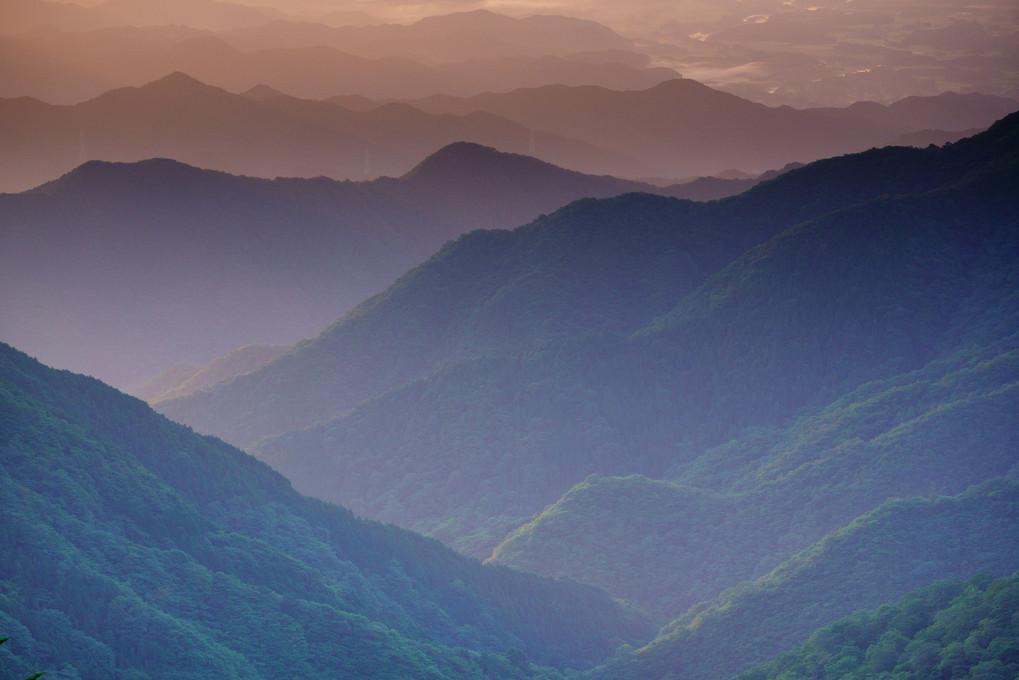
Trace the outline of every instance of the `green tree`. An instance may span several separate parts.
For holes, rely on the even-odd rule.
[[[24,680],[36,680],[45,674],[43,672],[36,672]],[[6,643],[9,639],[9,637],[0,637],[0,645]]]

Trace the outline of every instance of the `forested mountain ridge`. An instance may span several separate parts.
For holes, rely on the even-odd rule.
[[[737,586],[693,608],[664,628],[650,644],[594,672],[593,677],[616,680],[721,679],[769,660],[790,647],[803,643],[813,631],[859,609],[878,607],[943,578],[966,577],[980,573],[1001,576],[1012,574],[1019,563],[1019,544],[1014,535],[1019,497],[1019,482],[997,478],[954,497],[915,498],[891,500],[799,553],[759,580]]]
[[[956,579],[943,581],[911,593],[892,604],[884,605],[875,610],[857,612],[813,633],[807,643],[769,663],[740,675],[738,680],[769,680],[773,678],[813,678],[817,680],[899,677],[910,680],[933,677],[1008,678],[1019,674],[1019,623],[1014,615],[1019,605],[1019,576],[996,579],[983,575],[962,582]]]
[[[666,472],[667,482],[638,477],[614,478],[592,477],[579,484],[496,547],[490,560],[549,576],[567,576],[601,586],[613,594],[667,618],[733,583],[756,577],[840,525],[892,497],[961,492],[966,487],[1000,475],[1014,475],[1017,442],[1010,415],[1019,407],[1019,349],[965,351],[912,372],[865,384],[785,428],[756,429],[699,455],[694,463]],[[733,540],[712,540],[721,534]]]
[[[651,320],[740,253],[799,222],[879,196],[922,193],[1008,159],[1010,126],[1001,126],[943,149],[886,148],[818,162],[785,174],[736,197],[705,205],[694,205],[647,196],[632,196],[609,202],[581,202],[508,235],[477,233],[445,247],[427,264],[404,277],[382,295],[369,300],[264,374],[274,390],[300,402],[302,408],[283,411],[259,402],[265,390],[257,376],[214,390],[211,395],[159,405],[162,412],[240,445],[283,430],[305,427],[450,360],[447,345],[454,344],[453,358],[462,358],[461,346],[470,354],[534,345],[538,341],[605,330],[632,332]],[[478,317],[493,323],[514,323],[517,327],[487,327]],[[420,321],[405,325],[396,319],[404,313]],[[437,306],[460,312],[434,316]],[[372,323],[386,324],[384,333],[369,329]],[[342,377],[347,371],[358,371],[356,380]],[[322,374],[322,366],[332,366],[333,375]],[[400,373],[396,369],[411,362],[417,364]],[[616,296],[627,295],[627,304],[620,303]],[[617,257],[620,248],[632,255]],[[404,336],[398,347],[387,346]]]
[[[823,407],[831,398],[875,379],[922,368],[925,363],[947,357],[971,344],[1016,349],[1016,200],[1000,193],[998,205],[974,203],[975,194],[967,186],[914,201],[884,201],[877,205],[835,213],[809,224],[819,246],[829,228],[843,234],[859,225],[896,225],[895,243],[861,236],[862,250],[836,266],[809,254],[811,245],[799,252],[821,278],[783,276],[756,259],[755,251],[724,272],[747,284],[741,303],[710,318],[676,324],[627,340],[585,338],[544,346],[518,357],[486,358],[451,366],[377,398],[328,423],[260,443],[255,449],[307,491],[343,500],[359,512],[406,523],[451,541],[473,533],[472,525],[485,517],[525,517],[558,497],[587,474],[666,476],[695,463],[701,453],[756,427],[787,427],[798,414]],[[755,261],[782,280],[774,296],[760,297],[755,278],[737,272]],[[771,255],[780,263],[800,248],[787,239]],[[841,296],[856,293],[842,311],[824,297],[837,288]],[[963,225],[985,235],[971,241]],[[946,208],[950,205],[966,206],[965,217]],[[482,544],[457,544],[476,551]],[[439,483],[453,474],[456,484]],[[1006,181],[998,192],[1012,192]],[[845,288],[847,277],[859,288]]]
[[[577,204],[513,233],[470,234],[289,356],[211,392],[161,406],[169,415],[228,437],[255,437],[287,417],[295,428],[357,405],[344,376],[355,366],[374,366],[397,387],[325,425],[262,442],[257,450],[304,489],[348,504],[359,512],[410,524],[484,556],[520,518],[532,515],[590,474],[672,476],[704,451],[757,426],[787,427],[803,409],[818,408],[863,383],[914,369],[958,351],[959,343],[1004,342],[1014,331],[1015,199],[1009,187],[1015,176],[1016,116],[975,137],[941,149],[886,149],[810,164],[726,201],[696,205],[639,195]],[[522,313],[491,315],[546,334],[546,341],[510,351],[514,328],[472,323],[496,304]],[[516,265],[514,245],[531,241],[542,258]],[[428,377],[398,387],[400,369]],[[566,248],[536,246],[558,234]],[[780,232],[787,232],[736,260],[746,249]],[[300,413],[273,407],[282,402],[301,405]],[[499,279],[507,262],[512,278]],[[465,361],[473,343],[477,360]],[[465,328],[470,342],[457,344]]]
[[[623,640],[634,642],[649,633],[647,625],[594,589],[480,565],[436,543],[397,528],[357,519],[346,510],[297,495],[286,480],[246,454],[213,439],[200,437],[154,413],[143,403],[89,378],[47,368],[6,345],[0,345],[0,502],[2,506],[0,628],[11,638],[6,650],[31,669],[64,670],[91,679],[133,672],[132,677],[199,677],[274,678],[296,673],[310,676],[389,677],[396,671],[415,677],[517,677],[532,662],[577,667],[601,660]],[[557,677],[555,670],[531,668],[540,674]]]

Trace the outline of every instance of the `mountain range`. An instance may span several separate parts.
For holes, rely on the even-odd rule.
[[[760,172],[796,161],[803,162],[889,144],[902,134],[933,128],[963,130],[976,127],[983,128],[1018,108],[1014,100],[983,95],[969,96],[947,94],[936,97],[910,98],[888,106],[862,102],[843,109],[799,109],[765,106],[706,86],[691,79],[677,79],[640,91],[613,92],[595,86],[572,88],[554,85],[505,93],[487,93],[465,98],[434,95],[410,103],[426,112],[461,115],[484,111],[509,118],[534,129],[566,135],[601,148],[613,149],[644,161],[648,176],[677,177],[714,174],[729,168]]]
[[[543,150],[541,158],[556,158],[565,167],[613,167],[630,162],[616,153],[553,134],[532,131],[519,123],[485,113],[465,116],[428,115],[408,106],[394,104],[356,112],[329,103],[291,98],[260,86],[244,96],[204,84],[182,73],[174,73],[140,88],[121,88],[75,106],[56,106],[25,98],[0,100],[0,115],[6,121],[0,136],[0,147],[12,162],[4,167],[1,186],[8,190],[25,190],[64,174],[90,158],[129,163],[161,156],[208,169],[261,177],[294,176],[364,180],[382,175],[399,176],[411,170],[421,159],[447,145],[459,141],[475,142],[510,152],[525,153],[532,138]]]
[[[1015,442],[1008,414],[1015,410],[1017,208],[1014,196],[1018,119],[1013,115],[978,136],[941,149],[885,149],[808,164],[724,201],[701,205],[642,195],[577,203],[516,230],[469,233],[319,334],[248,375],[157,407],[171,417],[245,445],[305,490],[364,514],[415,527],[482,558],[522,523],[495,554],[495,561],[596,583],[667,618],[733,583],[762,576],[799,551],[891,498],[935,492],[957,494],[991,477],[1015,475]],[[665,479],[659,494],[638,478],[584,484],[545,512],[540,511],[591,474]],[[667,542],[688,540],[686,551]]]
[[[697,605],[645,643],[652,633],[645,619],[594,589],[563,580],[550,581],[500,567],[485,566],[410,532],[357,518],[341,508],[299,496],[283,478],[241,451],[161,418],[142,403],[87,377],[50,369],[6,345],[0,345],[0,453],[0,506],[4,511],[0,614],[2,677],[23,678],[34,671],[82,677],[205,677],[268,678],[293,673],[389,678],[395,670],[421,678],[723,678],[747,668],[744,678],[772,678],[791,664],[818,664],[815,676],[838,660],[842,672],[868,673],[905,662],[921,672],[939,664],[1006,673],[1015,665],[1014,578],[931,581],[975,572],[1008,576],[1019,558],[1014,532],[1019,485],[1014,480],[994,479],[956,496],[888,501],[792,558],[766,576]],[[859,606],[882,607],[836,620]],[[950,656],[966,640],[966,654]],[[809,635],[810,645],[791,650]]]
[[[375,98],[414,98],[436,93],[468,95],[558,83],[626,89],[647,87],[679,75],[673,69],[652,65],[648,57],[630,51],[633,43],[594,23],[560,17],[535,17],[519,19],[481,12],[430,18],[409,26],[335,27],[286,21],[266,22],[256,28],[212,31],[189,27],[178,22],[153,25],[132,22],[89,31],[67,30],[45,25],[22,32],[4,31],[0,43],[7,62],[0,76],[0,97],[30,96],[50,102],[70,104],[93,98],[108,90],[128,86],[138,86],[179,70],[230,91],[243,91],[262,83],[294,96],[317,99],[354,93]]]
[[[606,177],[587,176],[529,158],[461,142],[441,149],[402,177],[354,183],[321,178],[262,180],[200,169],[162,158],[128,164],[91,161],[60,179],[22,194],[0,195],[0,280],[5,293],[0,300],[2,337],[52,364],[95,375],[123,388],[133,388],[179,361],[203,364],[251,341],[288,344],[313,334],[366,297],[385,288],[403,272],[426,259],[445,241],[476,228],[508,228],[584,196],[611,196],[630,191],[697,193],[699,184],[665,188]]]
[[[855,0],[817,5],[786,0],[533,4],[457,0],[368,2],[177,0],[0,0],[0,679],[159,680],[311,678],[449,680],[1014,680],[1019,677],[1019,103],[1014,74],[1019,15],[1009,0],[959,6],[922,0]]]
[[[601,461],[610,474],[636,467],[658,479],[591,477],[499,548],[495,562],[514,555],[536,570],[572,551],[574,574],[642,604],[658,622],[676,617],[653,636],[648,622],[594,589],[478,563],[404,530],[357,519],[347,511],[297,495],[284,478],[236,449],[162,419],[141,402],[87,378],[46,368],[7,345],[0,346],[4,590],[0,602],[5,669],[19,678],[37,669],[89,677],[131,672],[137,677],[274,677],[293,671],[382,678],[397,669],[414,677],[560,677],[582,667],[586,679],[776,677],[775,664],[810,663],[840,638],[841,669],[861,674],[920,660],[919,649],[952,659],[953,640],[967,639],[964,667],[1008,673],[1011,619],[990,625],[1009,605],[1009,579],[934,583],[979,573],[1009,578],[1019,562],[1015,441],[1010,425],[1017,379],[1016,233],[1017,119],[1013,115],[980,135],[941,149],[885,149],[806,165],[722,202],[699,204],[637,194],[576,203],[523,228],[467,234],[338,324],[349,348],[354,327],[399,357],[432,318],[462,329],[425,359],[440,367],[369,398],[325,425],[263,441],[253,448],[309,486],[301,468],[317,464],[308,441],[348,454],[383,450],[401,469],[403,486],[382,498],[426,511],[475,484],[477,523],[452,516],[437,527],[468,546],[501,525],[511,497],[534,499],[544,477],[566,482],[575,466]],[[639,550],[682,539],[691,555],[680,571],[710,558],[717,581],[663,605],[689,574],[660,571]],[[224,385],[171,404],[224,393],[304,359],[329,332]],[[379,325],[388,304],[425,305],[420,317],[402,316],[402,338]],[[560,298],[537,299],[524,282],[556,273]],[[261,392],[281,404],[297,399],[283,381]],[[628,570],[645,592],[602,578]],[[815,204],[780,201],[814,187]],[[623,292],[613,271],[638,283],[629,298]],[[343,378],[319,355],[318,376]],[[584,530],[591,521],[604,529],[601,545]],[[894,607],[908,607],[912,619],[890,617]],[[610,526],[616,517],[629,517],[628,532]],[[936,626],[948,616],[959,622],[949,632]],[[496,329],[496,318],[528,323]],[[866,616],[870,632],[853,633]]]
[[[871,630],[839,643],[842,676],[949,667],[1005,678],[1013,663],[1011,618],[998,619],[1019,561],[1015,417],[1019,392],[1019,113],[974,136],[942,147],[874,149],[794,167],[738,195],[706,203],[628,191],[626,181],[584,176],[468,143],[447,147],[401,178],[366,183],[239,178],[162,159],[136,164],[92,163],[38,190],[3,197],[7,291],[28,312],[67,295],[64,310],[130,346],[115,315],[148,310],[163,291],[180,305],[213,293],[230,309],[230,284],[248,291],[278,266],[278,282],[336,267],[337,252],[367,263],[370,253],[419,252],[482,219],[496,223],[541,209],[519,197],[602,187],[609,198],[583,198],[517,228],[466,232],[313,337],[286,348],[248,348],[208,368],[178,367],[155,391],[158,409],[196,429],[242,443],[263,461],[158,416],[147,405],[88,378],[53,369],[0,344],[1,544],[0,657],[16,678],[37,670],[86,677],[272,677],[302,675],[449,677],[724,680],[781,676],[781,663],[828,671],[832,641],[866,618]],[[487,566],[404,529],[357,518],[353,512],[416,529],[490,562]],[[334,222],[342,204],[362,212],[346,229]],[[951,632],[938,628],[941,609],[960,619]],[[888,617],[894,606],[909,607],[911,622]],[[160,311],[175,324],[191,324],[180,310]]]
[[[1018,106],[1014,100],[976,95],[919,98],[890,107],[875,105],[835,111],[765,107],[685,80],[672,80],[648,89],[624,90],[556,85],[465,99],[433,98],[405,103],[353,102],[348,96],[327,102],[289,97],[255,79],[244,94],[234,94],[178,72],[137,88],[120,88],[76,105],[59,106],[28,98],[0,99],[0,149],[10,161],[0,171],[0,190],[21,191],[56,178],[89,159],[132,162],[161,156],[204,168],[260,177],[295,176],[361,180],[381,175],[400,176],[443,146],[459,141],[474,142],[512,153],[525,153],[560,166],[591,174],[635,178],[666,178],[660,184],[737,169],[757,174],[801,162],[887,144],[912,133],[911,143],[926,145],[928,140],[943,140],[946,130],[982,129]],[[219,56],[208,63],[224,63]]]
[[[642,10],[594,2],[575,12],[560,4],[553,11],[577,16],[545,15],[535,6],[500,5],[501,15],[483,9],[485,3],[444,2],[427,5],[433,16],[422,17],[424,6],[357,2],[338,9],[295,5],[254,6],[211,0],[189,0],[169,6],[149,0],[108,0],[93,7],[41,0],[5,0],[3,32],[15,39],[6,41],[5,66],[3,96],[31,95],[69,104],[118,86],[136,85],[182,67],[179,62],[140,81],[138,71],[170,56],[159,52],[171,47],[179,58],[199,47],[188,42],[197,38],[236,48],[231,61],[240,66],[244,54],[279,49],[325,48],[368,59],[396,57],[427,66],[471,62],[506,71],[501,59],[560,57],[574,63],[572,73],[559,62],[560,76],[582,77],[584,84],[618,85],[623,80],[645,77],[659,67],[673,75],[678,72],[732,94],[775,106],[838,106],[869,100],[889,103],[908,96],[932,96],[949,89],[1017,97],[1010,75],[1017,28],[1011,5],[1001,0],[970,6],[963,15],[950,5],[900,0],[878,6],[800,6],[773,0],[716,3],[702,7],[653,3]],[[450,93],[468,94],[523,86],[522,73],[488,81],[489,87],[462,92],[463,85],[429,70]],[[531,86],[555,82],[534,72],[525,78]],[[397,80],[392,85],[415,89],[412,82]],[[337,75],[321,72],[320,86]],[[386,84],[360,84],[386,92]],[[545,60],[546,76],[557,65]],[[578,69],[583,61],[599,67]],[[61,33],[44,35],[51,26]]]

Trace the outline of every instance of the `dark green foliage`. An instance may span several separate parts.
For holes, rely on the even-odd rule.
[[[704,453],[673,477],[677,483],[652,481],[643,477],[589,478],[511,535],[494,550],[492,561],[550,576],[567,576],[600,586],[667,619],[736,582],[761,576],[786,558],[890,497],[960,492],[970,485],[1009,472],[1016,463],[1017,441],[1011,415],[1019,410],[1019,350],[995,356],[993,347],[985,352],[967,350],[916,371],[863,385],[787,429],[756,430]]]
[[[889,501],[787,561],[763,578],[728,590],[714,600],[698,605],[663,629],[652,643],[594,673],[594,677],[616,680],[662,678],[693,680],[724,677],[765,661],[803,641],[817,628],[831,623],[862,607],[876,607],[941,578],[972,573],[1008,574],[1019,561],[1019,544],[1014,533],[1019,514],[1019,482],[994,479],[959,496]],[[900,639],[889,635],[869,655],[853,654],[854,663],[885,670],[892,654],[901,652]],[[919,628],[922,622],[909,622],[903,617],[901,626]]]
[[[623,640],[635,641],[649,632],[646,625],[593,589],[484,566],[405,530],[359,520],[345,510],[297,495],[284,478],[249,456],[214,439],[200,437],[152,412],[145,404],[89,379],[45,368],[7,346],[0,346],[0,563],[0,623],[18,641],[19,657],[36,668],[72,668],[83,678],[106,678],[133,670],[152,678],[405,677],[481,677],[481,653],[499,656],[515,648],[535,663],[582,667],[605,657]],[[496,663],[493,677],[517,677],[510,662],[505,674]]]
[[[0,670],[0,677],[6,677],[12,674],[13,670],[9,666],[6,662]],[[44,672],[36,672],[24,679],[27,680],[36,680],[44,675]],[[0,646],[10,639],[9,637],[0,637]],[[5,661],[9,661],[6,658]]]
[[[968,581],[943,581],[905,596],[892,605],[885,605],[875,610],[857,612],[815,632],[803,646],[782,655],[774,661],[740,675],[737,680],[870,680],[948,680],[952,678],[1010,680],[1019,674],[1019,577],[995,579],[979,575]]]

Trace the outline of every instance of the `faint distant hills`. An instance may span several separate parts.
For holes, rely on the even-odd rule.
[[[549,86],[502,94],[488,93],[468,98],[433,96],[410,103],[426,112],[464,115],[481,111],[503,116],[535,129],[566,135],[601,148],[613,149],[641,160],[652,176],[711,175],[731,167],[758,172],[794,161],[807,161],[887,144],[900,135],[926,129],[962,130],[985,127],[1019,107],[1019,102],[997,96],[944,94],[938,97],[917,97],[888,106],[869,102],[842,109],[793,109],[789,107],[769,107],[709,88],[690,79],[677,79],[640,91],[613,92],[602,88]]]
[[[770,105],[827,106],[872,100],[889,103],[909,95],[935,95],[950,86],[959,91],[1018,96],[1011,78],[1017,29],[1012,7],[1004,0],[970,6],[964,18],[949,7],[901,0],[862,10],[854,3],[823,8],[773,3],[752,11],[736,0],[712,3],[712,12],[692,12],[657,1],[645,10],[591,2],[578,12],[605,25],[563,16],[509,17],[482,10],[462,12],[462,1],[415,6],[410,12],[442,14],[406,25],[408,6],[398,3],[348,2],[347,9],[298,15],[264,7],[203,0],[161,3],[150,0],[109,0],[93,8],[40,0],[4,0],[1,46],[5,67],[0,78],[0,96],[37,96],[52,102],[74,103],[115,87],[142,84],[175,70],[185,70],[205,81],[237,91],[269,80],[271,72],[250,82],[247,72],[279,58],[315,77],[292,82],[288,94],[318,98],[366,91],[320,91],[329,84],[349,86],[351,80],[317,68],[314,60],[341,65],[363,77],[353,83],[379,97],[419,97],[437,92],[466,95],[553,83],[592,84],[625,89],[651,86],[640,79],[660,73],[681,73],[725,91]],[[389,75],[416,64],[422,84],[440,83],[448,89],[421,92],[407,79],[395,78],[389,83],[364,80],[374,74]],[[203,55],[226,58],[220,70],[194,71],[186,63]],[[339,54],[371,61],[396,58],[404,64],[357,64]],[[486,72],[489,80],[478,88],[478,72]],[[246,86],[229,78],[247,78]],[[285,10],[301,11],[292,3]]]
[[[266,7],[254,7],[243,4],[213,0],[183,0],[172,3],[163,3],[156,0],[106,0],[92,7],[70,2],[52,2],[45,0],[3,0],[4,33],[22,32],[49,26],[78,31],[123,26],[180,25],[206,29],[225,29],[260,25],[285,16],[282,12]]]
[[[320,24],[286,21],[263,21],[261,26],[216,31],[202,30],[184,21],[145,23],[133,22],[90,31],[74,31],[43,24],[26,31],[6,30],[0,41],[6,64],[0,76],[0,96],[31,96],[57,103],[75,103],[117,87],[141,85],[175,71],[184,71],[205,82],[237,92],[263,83],[294,96],[318,98],[354,93],[375,98],[415,98],[437,93],[464,95],[557,83],[573,85],[592,84],[621,89],[644,88],[677,76],[673,69],[652,66],[648,56],[633,52],[633,42],[593,22],[554,16],[517,19],[481,11],[429,18],[410,25],[363,26],[334,28]]]
[[[73,106],[52,105],[30,98],[0,99],[0,151],[8,161],[0,170],[0,190],[20,191],[57,177],[89,158],[129,162],[162,156],[201,167],[254,176],[326,176],[342,179],[405,174],[423,157],[455,141],[471,141],[512,153],[527,153],[559,166],[597,175],[676,178],[712,175],[730,169],[758,172],[884,144],[939,123],[959,129],[983,128],[1018,104],[1011,100],[973,94],[916,99],[907,113],[874,104],[860,109],[860,116],[850,110],[818,111],[765,107],[681,78],[640,90],[614,90],[597,87],[548,86],[464,99],[437,97],[406,103],[375,104],[361,99],[340,98],[337,103],[294,98],[262,85],[239,95],[203,83],[183,73],[175,73],[138,88],[120,88]]]
[[[526,152],[533,133],[523,125],[489,113],[460,116],[429,115],[407,105],[388,105],[355,112],[330,103],[291,98],[258,87],[249,98],[207,85],[178,72],[140,88],[121,88],[75,106],[56,106],[25,98],[0,100],[0,116],[6,123],[0,131],[0,150],[9,161],[4,166],[1,186],[9,191],[25,189],[65,173],[86,158],[129,162],[163,156],[201,167],[254,176],[322,176],[362,179],[383,175],[402,175],[427,155],[452,142],[469,141],[520,153]],[[568,167],[609,167],[635,164],[619,154],[557,135],[540,132],[534,135],[544,158],[557,157]]]
[[[163,158],[131,164],[90,162],[56,181],[22,194],[0,195],[0,336],[53,364],[95,375],[129,388],[181,361],[204,363],[250,341],[290,343],[315,332],[434,252],[443,242],[471,229],[511,227],[583,196],[609,196],[632,191],[684,192],[684,186],[668,189],[607,177],[586,176],[522,156],[505,154],[463,142],[441,150],[401,178],[356,183],[319,179],[262,180],[202,170]],[[245,99],[221,93],[228,101],[242,105]]]
[[[327,46],[366,58],[400,56],[431,64],[446,64],[465,61],[512,57],[568,56],[576,60],[604,61],[611,52],[613,60],[645,67],[650,60],[646,55],[636,52],[637,43],[596,22],[571,17],[543,14],[521,17],[512,17],[485,10],[476,10],[432,16],[406,25],[389,23],[371,26],[330,26],[304,21],[276,21],[259,26],[243,27],[221,33],[224,40],[241,50]]]

